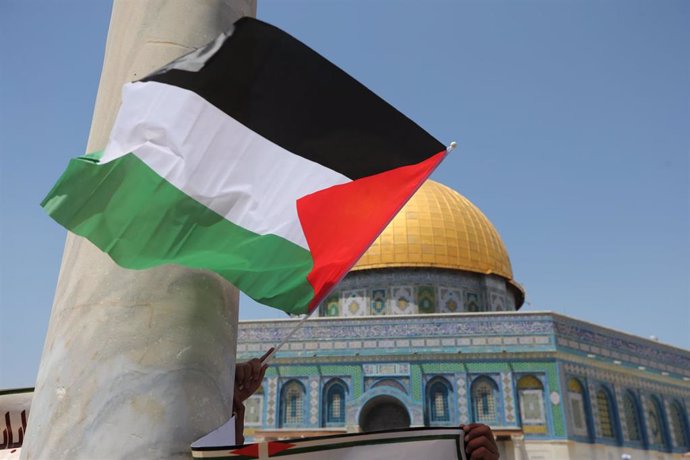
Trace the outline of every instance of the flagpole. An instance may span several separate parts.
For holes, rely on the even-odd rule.
[[[225,422],[231,416],[238,315],[238,292],[217,275],[171,266],[139,271],[121,269],[85,239],[68,234],[21,456],[25,459],[98,458],[145,458],[190,459],[190,443]],[[104,148],[120,102],[120,89],[125,82],[137,80],[175,58],[209,42],[241,16],[256,14],[255,0],[114,0],[103,67],[88,144],[87,153]],[[56,152],[66,159],[81,152]]]
[[[305,314],[295,326],[290,331],[282,340],[281,342],[273,347],[268,355],[264,359],[263,357],[262,363],[266,364],[270,364],[276,354],[304,324],[313,314],[316,309],[309,314]]]

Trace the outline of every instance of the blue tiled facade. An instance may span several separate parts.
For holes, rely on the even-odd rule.
[[[580,443],[619,446],[671,453],[688,452],[688,423],[690,403],[690,352],[548,312],[488,312],[323,318],[310,319],[279,352],[256,399],[257,417],[248,419],[249,432],[279,434],[284,429],[357,431],[362,428],[363,416],[378,402],[392,402],[405,409],[410,425],[454,425],[476,421],[488,423],[498,432],[524,436],[524,440],[567,440]],[[296,320],[241,322],[237,357],[244,360],[261,354],[268,346],[279,343],[296,324]],[[290,402],[285,402],[285,387],[296,381],[303,392]],[[625,419],[624,395],[632,394],[633,408]],[[337,384],[343,391],[331,392],[330,398],[324,391]]]

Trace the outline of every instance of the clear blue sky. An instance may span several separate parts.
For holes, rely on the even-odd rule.
[[[459,147],[432,177],[462,193],[480,207],[500,232],[511,256],[515,278],[526,287],[528,303],[523,310],[550,310],[644,337],[655,335],[667,344],[690,349],[690,164],[690,2],[679,0],[541,1],[354,1],[304,2],[259,0],[258,17],[281,27],[323,54],[419,123],[444,143],[457,139]],[[66,233],[43,213],[38,204],[71,158],[84,152],[101,68],[111,3],[104,0],[1,0],[0,9],[0,388],[33,386],[44,341]],[[241,299],[241,318],[280,317],[282,313]]]

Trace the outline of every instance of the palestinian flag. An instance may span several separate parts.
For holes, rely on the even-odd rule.
[[[215,271],[256,300],[291,313],[311,312],[351,267],[445,156],[446,148],[404,115],[310,48],[273,26],[251,18],[242,18],[234,24],[233,30],[140,81],[124,85],[123,101],[105,151],[74,159],[41,205],[56,221],[74,233],[87,238],[125,268],[142,269],[169,263]]]

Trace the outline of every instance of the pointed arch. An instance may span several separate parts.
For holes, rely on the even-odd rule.
[[[280,407],[280,417],[281,427],[291,427],[300,426],[304,423],[305,417],[305,407],[304,402],[306,393],[303,384],[297,380],[290,380],[284,384],[281,390]]]
[[[542,434],[547,432],[545,407],[544,402],[544,387],[541,381],[535,375],[523,375],[517,381],[518,399],[523,430],[525,433]]]
[[[613,399],[611,393],[606,387],[600,386],[596,392],[597,410],[597,418],[600,429],[601,438],[616,439],[616,431],[614,415]]]
[[[381,394],[369,399],[361,408],[358,419],[361,431],[366,432],[384,430],[409,428],[411,421],[411,415],[405,403],[396,397],[384,394]]]
[[[589,436],[590,429],[586,412],[586,408],[588,407],[587,396],[583,384],[576,377],[572,377],[567,381],[568,401],[568,406],[570,414],[570,418],[573,429],[573,433],[578,436]]]
[[[426,392],[426,415],[429,425],[440,424],[448,424],[452,420],[450,399],[452,392],[452,387],[446,378],[440,376],[436,376],[427,383]]]
[[[659,400],[656,396],[652,395],[647,398],[646,416],[648,424],[649,436],[649,444],[659,447],[666,447],[667,434],[665,428],[662,407]]]
[[[496,383],[489,377],[484,375],[477,378],[473,381],[471,388],[472,412],[472,419],[474,422],[485,423],[490,425],[498,423],[498,412],[497,408],[498,390]]]
[[[624,440],[628,441],[641,442],[642,440],[640,409],[636,397],[631,390],[627,390],[623,396],[623,414],[625,422]]]
[[[322,406],[322,426],[341,426],[345,425],[346,417],[346,403],[348,392],[348,388],[345,382],[338,378],[333,378],[327,382],[323,389]]]
[[[679,449],[690,449],[690,430],[689,430],[684,408],[678,400],[675,400],[670,403],[669,409],[670,409],[669,417],[673,441],[673,447]]]

